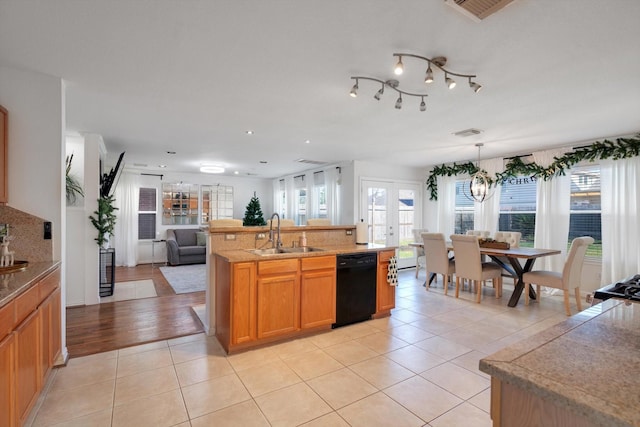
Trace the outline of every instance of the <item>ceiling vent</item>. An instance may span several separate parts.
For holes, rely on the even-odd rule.
[[[446,4],[477,22],[479,22],[489,16],[513,2],[515,0],[444,0]]]
[[[469,129],[468,129],[456,132],[453,135],[461,137],[466,137],[479,134],[483,132],[482,131],[478,129],[472,128]]]
[[[325,162],[312,160],[304,159],[295,160],[300,163],[304,163],[316,165],[323,165],[327,163]]]

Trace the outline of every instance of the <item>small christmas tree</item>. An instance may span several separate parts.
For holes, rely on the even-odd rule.
[[[243,226],[261,226],[266,225],[266,221],[264,220],[263,215],[261,208],[259,199],[254,191],[254,194],[246,208],[245,215],[243,221]]]

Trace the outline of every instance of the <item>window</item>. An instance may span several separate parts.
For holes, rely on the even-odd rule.
[[[456,183],[455,212],[455,234],[466,234],[467,231],[474,229],[474,203],[468,194],[468,189],[464,186],[468,184],[468,180],[458,180]]]
[[[139,195],[138,218],[138,240],[152,239],[156,239],[156,213],[157,207],[156,188],[139,188]]]
[[[602,257],[601,227],[600,176],[600,169],[599,165],[592,165],[571,168],[571,200],[569,233],[568,246],[574,238],[584,236],[592,236],[596,242],[588,247],[586,256]]]
[[[519,176],[508,179],[501,187],[499,226],[499,231],[514,231],[522,233],[520,246],[527,247],[533,247],[535,234],[536,198],[537,190],[536,179],[531,177]]]

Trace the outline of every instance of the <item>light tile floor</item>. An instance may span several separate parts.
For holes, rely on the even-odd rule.
[[[395,309],[392,316],[348,326],[313,336],[234,355],[227,356],[215,339],[201,334],[73,359],[67,365],[54,371],[28,422],[32,426],[193,426],[397,426],[464,427],[489,426],[490,378],[478,370],[478,360],[507,345],[530,336],[566,319],[560,298],[544,298],[542,303],[525,307],[522,300],[516,308],[506,307],[512,288],[506,285],[502,299],[495,299],[492,287],[484,287],[482,304],[475,304],[473,294],[465,290],[458,299],[444,295],[440,282],[427,292],[422,286],[424,274],[417,280],[413,270],[400,272]]]

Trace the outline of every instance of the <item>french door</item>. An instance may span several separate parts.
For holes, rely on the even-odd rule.
[[[415,250],[407,244],[414,241],[412,229],[421,228],[422,210],[421,184],[416,182],[399,182],[362,179],[360,187],[361,191],[360,217],[368,223],[369,242],[379,244],[398,247],[396,253],[399,268],[415,266]]]

